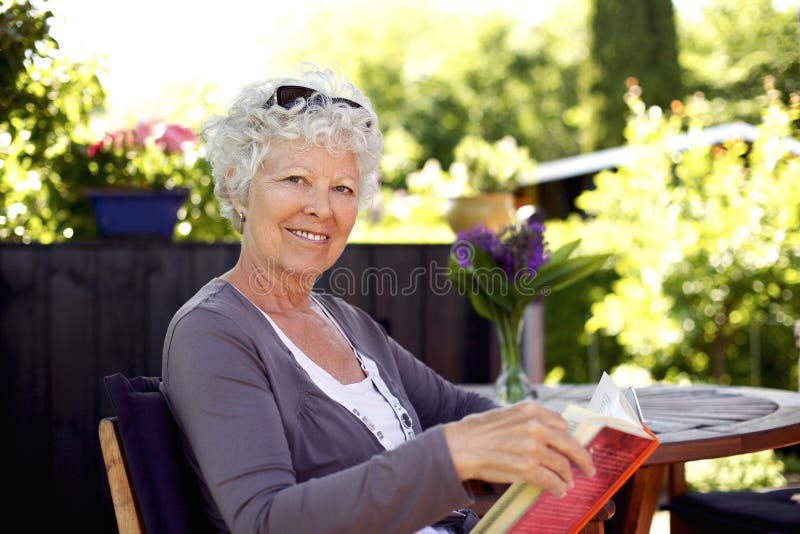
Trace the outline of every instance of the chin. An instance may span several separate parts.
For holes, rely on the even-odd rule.
[[[296,258],[292,261],[283,263],[285,272],[290,275],[311,276],[317,277],[331,267],[334,262],[331,262],[327,257],[323,259],[317,258],[300,259]]]

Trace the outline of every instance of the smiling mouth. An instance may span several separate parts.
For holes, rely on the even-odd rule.
[[[328,240],[328,236],[322,234],[318,234],[310,232],[303,230],[289,230],[292,234],[305,239],[319,242]]]

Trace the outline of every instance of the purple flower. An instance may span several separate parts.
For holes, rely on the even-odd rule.
[[[517,226],[511,226],[501,229],[500,238],[507,250],[507,254],[511,259],[511,266],[503,268],[511,278],[520,272],[535,273],[539,267],[548,261],[546,254],[544,235],[544,227],[540,222],[527,221]]]
[[[451,252],[457,264],[464,269],[472,266],[472,260],[474,256],[473,247],[483,248],[496,262],[495,253],[503,246],[496,234],[483,225],[480,224],[464,232],[459,232]]]
[[[542,265],[548,261],[543,233],[545,229],[541,223],[530,220],[519,224],[507,226],[496,233],[481,225],[476,226],[469,230],[458,234],[456,243],[451,251],[458,266],[466,268],[472,265],[473,252],[471,247],[478,247],[482,249],[492,258],[496,265],[502,269],[510,279],[515,280],[520,273],[532,274]]]

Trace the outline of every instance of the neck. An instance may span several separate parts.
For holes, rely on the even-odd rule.
[[[310,311],[311,301],[310,297],[316,277],[298,275],[261,267],[240,257],[236,265],[221,277],[234,286],[250,300],[267,313],[272,312],[282,312],[298,310]]]

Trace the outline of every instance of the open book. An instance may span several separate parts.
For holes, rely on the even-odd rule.
[[[605,372],[587,409],[570,403],[561,414],[569,424],[571,432],[590,452],[596,471],[595,477],[586,477],[573,465],[574,487],[562,498],[558,498],[531,484],[519,483],[512,484],[475,527],[471,534],[573,533],[581,530],[658,446],[658,439],[645,427],[633,387],[623,393]]]

